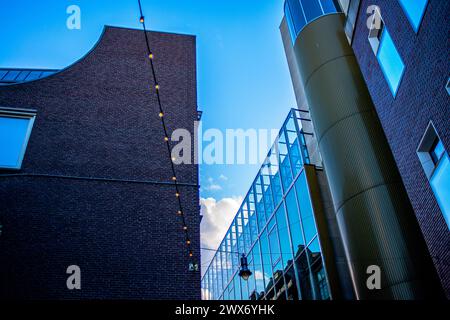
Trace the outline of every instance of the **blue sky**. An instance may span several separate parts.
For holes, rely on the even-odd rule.
[[[197,35],[198,87],[198,105],[203,112],[203,129],[216,128],[221,130],[237,128],[276,129],[280,127],[290,108],[296,105],[280,34],[279,27],[283,14],[283,0],[141,0],[149,29],[163,31]],[[6,9],[4,2],[0,14],[0,38],[2,42],[0,53],[0,67],[27,67],[62,68],[77,60],[93,47],[100,35],[105,24],[125,27],[140,28],[137,0],[108,1],[104,0],[43,0],[37,1],[26,0],[22,1],[9,1]],[[202,165],[200,169],[202,189],[200,196],[217,200],[245,195],[258,169],[257,165]],[[67,10],[68,5],[78,5],[81,10],[81,30],[70,30],[66,28]],[[211,184],[220,185],[221,189],[207,187]]]

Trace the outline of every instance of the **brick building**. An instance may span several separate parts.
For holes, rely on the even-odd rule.
[[[408,7],[401,6],[406,1],[378,0],[361,0],[353,37],[352,46],[383,127],[417,218],[436,268],[448,297],[450,297],[450,236],[449,227],[444,208],[440,208],[437,200],[438,196],[433,191],[431,185],[431,173],[422,159],[422,154],[427,152],[432,145],[426,145],[430,136],[439,137],[447,153],[450,151],[450,96],[447,90],[450,66],[448,37],[450,30],[448,19],[450,12],[450,2],[439,0],[418,1],[419,9],[423,10],[421,19],[417,13],[409,16]],[[368,40],[369,31],[366,24],[367,18],[366,10],[371,5],[378,5],[385,30],[388,30],[404,66],[404,70],[395,97],[391,92],[378,59],[375,55]]]
[[[189,257],[175,196],[169,157],[164,141],[143,31],[106,26],[100,40],[87,55],[69,67],[41,79],[0,86],[0,117],[27,117],[34,120],[22,163],[14,169],[0,168],[0,297],[26,299],[200,299],[200,275],[198,271],[189,271],[189,264],[200,262],[198,171],[197,165],[176,165],[184,212],[192,241],[193,257]],[[196,81],[196,42],[193,36],[155,32],[147,32],[155,57],[155,64],[168,131],[183,127],[193,133],[197,112]],[[66,268],[77,264],[81,270],[81,290],[68,290]],[[0,153],[6,153],[7,147],[3,146]]]

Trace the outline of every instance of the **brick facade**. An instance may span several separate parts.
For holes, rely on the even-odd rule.
[[[450,98],[444,87],[449,77],[450,63],[449,54],[450,50],[448,38],[450,27],[448,20],[450,13],[450,1],[430,0],[418,33],[416,34],[398,1],[388,0],[362,0],[352,45],[375,105],[417,217],[447,296],[450,298],[450,233],[416,152],[417,148],[430,120],[432,120],[447,150],[450,151]],[[373,4],[378,5],[383,19],[406,66],[405,72],[396,97],[393,97],[380,67],[367,39],[369,31],[366,25],[367,18],[366,9]]]
[[[200,262],[200,221],[198,185],[198,167],[194,165],[176,166],[178,181],[185,184],[181,189],[181,196],[194,250],[194,258],[189,258],[176,202],[174,186],[170,184],[171,175],[170,162],[164,141],[144,38],[143,31],[122,28],[106,27],[100,40],[91,52],[73,65],[50,77],[22,84],[0,87],[0,107],[36,109],[37,115],[21,171],[0,171],[0,222],[3,226],[0,238],[0,298],[77,299],[200,299],[200,273],[188,271],[189,261]],[[153,32],[148,32],[150,43],[155,55],[155,65],[169,132],[177,128],[186,128],[193,134],[197,113],[196,80],[196,42],[193,36]],[[66,268],[73,264],[81,267],[81,290],[68,290],[66,286]]]

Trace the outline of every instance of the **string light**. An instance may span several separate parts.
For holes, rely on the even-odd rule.
[[[164,113],[162,107],[160,96],[160,86],[158,83],[155,71],[154,62],[153,63],[154,54],[150,48],[148,36],[146,28],[144,21],[145,21],[140,0],[138,0],[140,15],[140,22],[142,23],[146,44],[148,57],[150,60],[151,69],[153,77],[154,87],[155,88],[160,112],[158,114],[161,119],[161,123],[165,134],[164,141],[169,142],[168,131],[164,119]],[[191,242],[188,232],[188,228],[185,222],[180,196],[176,175],[174,164],[176,158],[171,156],[172,151],[169,143],[167,143],[167,149],[169,154],[169,158],[173,161],[171,162],[172,174],[172,179],[174,182],[176,191],[175,196],[177,196],[179,209],[176,213],[182,217],[183,229],[186,234],[186,244],[190,246]],[[189,257],[193,257],[193,253],[192,250],[189,250]]]

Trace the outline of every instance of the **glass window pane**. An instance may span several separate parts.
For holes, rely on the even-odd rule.
[[[437,139],[437,141],[431,152],[430,152],[434,162],[437,163],[439,163],[438,162],[444,153],[445,151],[445,149],[440,139]]]
[[[304,248],[304,243],[302,231],[300,223],[300,217],[296,199],[295,188],[292,188],[286,197],[286,201],[290,231],[292,241],[293,249],[294,256],[298,256]]]
[[[264,274],[262,266],[262,261],[260,253],[260,245],[258,240],[253,248],[253,262],[255,270],[254,272],[255,282],[256,287],[255,290],[258,294],[258,299],[261,294],[264,294],[264,290],[265,286],[264,281]]]
[[[2,80],[5,81],[14,81],[18,75],[19,75],[20,71],[14,70],[10,70],[3,78]]]
[[[267,293],[270,288],[271,285],[273,285],[272,276],[272,266],[270,256],[270,251],[267,233],[267,229],[266,231],[265,229],[261,236],[260,240],[261,244],[261,254],[263,262],[264,278],[265,286],[265,292]]]
[[[308,248],[307,252],[309,256],[310,272],[317,301],[318,300],[326,300],[330,298],[330,296],[326,274],[323,264],[322,256],[321,252],[318,238],[316,238],[312,244]]]
[[[276,213],[277,224],[278,228],[278,232],[280,239],[280,245],[284,269],[287,269],[291,264],[292,266],[293,256],[288,230],[284,205],[281,205]]]
[[[27,76],[29,75],[30,71],[21,71],[19,75],[17,76],[16,81],[24,81]]]
[[[440,161],[438,166],[435,170],[430,180],[431,186],[438,202],[445,219],[450,230],[450,161],[448,153],[445,153]]]
[[[27,76],[26,81],[29,81],[34,80],[39,78],[42,72],[43,71],[33,71]]]
[[[313,211],[307,184],[307,183],[304,171],[299,177],[296,182],[296,186],[299,204],[300,208],[300,212],[303,230],[306,244],[310,242],[314,238],[317,233]]]
[[[308,259],[306,250],[296,259],[296,267],[300,284],[300,289],[302,300],[314,300],[314,294],[311,283],[311,278]]]
[[[286,16],[288,21],[289,28],[291,32],[292,41],[294,45],[297,35],[305,25],[306,21],[299,0],[287,0],[285,9],[287,14]]]
[[[331,13],[335,13],[339,10],[337,10],[335,5],[333,1],[334,0],[320,0],[321,4],[325,14]]]
[[[385,27],[383,30],[379,49],[377,54],[377,58],[394,97],[396,96],[402,77],[404,72],[405,66],[387,28]]]
[[[309,22],[318,17],[322,15],[323,13],[319,3],[318,0],[301,0],[306,18],[307,22]]]
[[[0,80],[2,80],[2,78],[6,75],[8,71],[6,70],[0,70]]]
[[[428,0],[399,0],[399,1],[409,20],[415,32],[417,32],[421,23],[426,7],[428,3]]]
[[[32,120],[26,118],[0,117],[0,167],[9,168],[19,168],[21,163],[24,151],[26,147],[30,122]]]
[[[285,281],[287,289],[287,299],[290,300],[297,300],[299,299],[299,295],[296,281],[295,272],[294,268],[292,267],[285,271]]]

